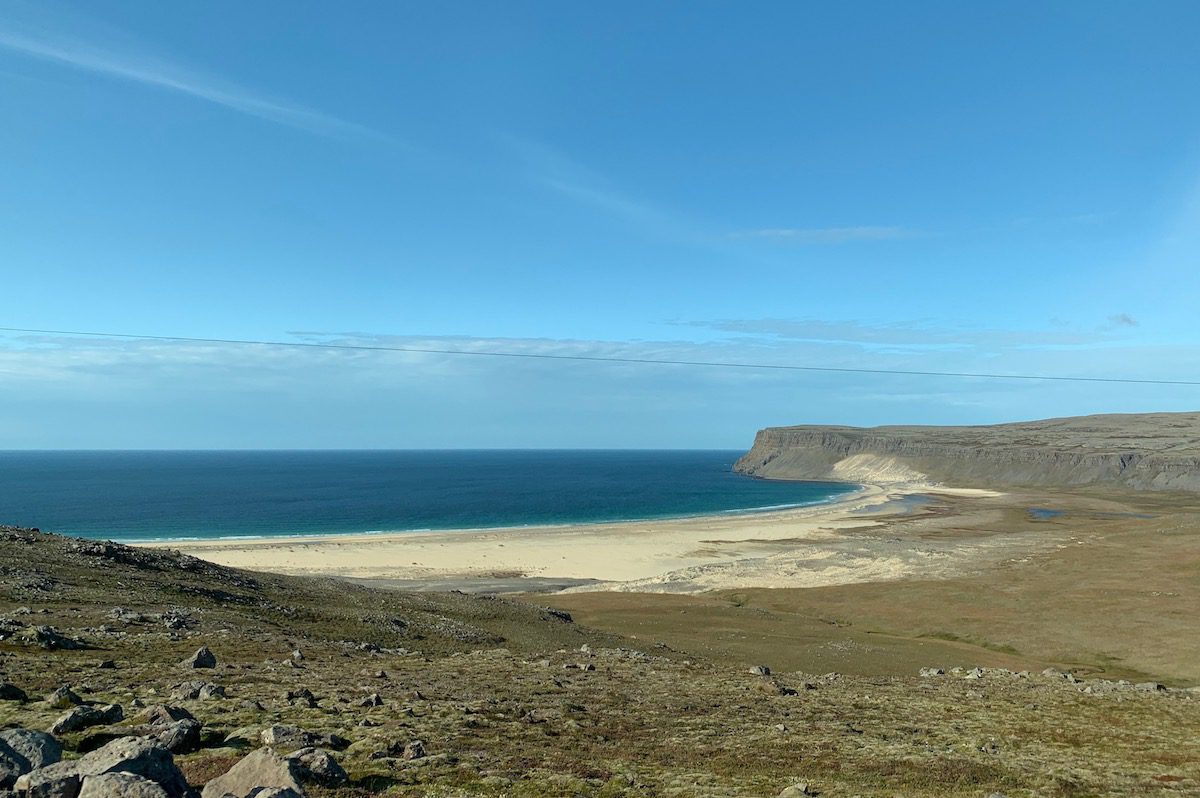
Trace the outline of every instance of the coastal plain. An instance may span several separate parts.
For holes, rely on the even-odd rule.
[[[1124,442],[1080,446],[1080,430],[1115,427],[1113,417],[1045,424],[1068,434],[1037,450],[1037,425],[963,433],[934,451],[906,427],[898,434],[840,429],[763,434],[738,466],[749,474],[852,479],[864,488],[830,504],[778,511],[614,524],[343,537],[210,541],[134,547],[6,527],[0,537],[0,727],[55,728],[69,761],[19,778],[63,780],[115,755],[110,746],[172,746],[172,780],[218,797],[237,769],[285,753],[324,769],[295,770],[298,795],[356,798],[365,795],[629,798],[970,797],[1200,796],[1200,544],[1200,505],[1186,469],[1196,445],[1196,417],[1160,419],[1171,431],[1168,455],[1151,456]],[[1051,463],[1063,484],[1014,484],[1032,463]],[[989,450],[956,483],[931,478],[982,447]]]
[[[292,574],[334,576],[381,587],[534,594],[532,600],[566,609],[594,627],[656,640],[730,661],[772,660],[800,669],[882,675],[906,673],[932,662],[1003,667],[1068,667],[1116,678],[1152,676],[1176,684],[1200,683],[1200,638],[1192,632],[1200,613],[1200,552],[1191,531],[1200,526],[1200,514],[1189,495],[1103,489],[996,491],[897,484],[875,485],[828,505],[780,511],[613,524],[385,535],[189,542],[174,548],[228,566]]]

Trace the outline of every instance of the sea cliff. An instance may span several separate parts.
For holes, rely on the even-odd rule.
[[[1200,412],[1099,415],[982,426],[886,426],[867,428],[836,426],[798,426],[767,428],[758,432],[751,450],[734,464],[735,471],[764,478],[892,482],[928,482],[961,487],[994,487],[1114,485],[1143,490],[1200,492]]]

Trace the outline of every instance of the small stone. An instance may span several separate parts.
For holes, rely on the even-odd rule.
[[[381,696],[377,693],[372,693],[358,702],[358,706],[366,708],[378,707],[383,706],[384,702]]]
[[[800,782],[786,788],[778,794],[778,798],[801,798],[801,796],[811,796],[816,794],[811,789],[808,784],[804,782]]]

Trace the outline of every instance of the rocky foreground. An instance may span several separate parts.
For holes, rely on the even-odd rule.
[[[1077,678],[1073,673],[930,668],[897,679],[772,672],[768,665],[720,666],[648,641],[616,637],[581,627],[566,614],[529,603],[456,594],[412,594],[372,590],[338,582],[235,571],[184,556],[0,527],[0,793],[41,798],[319,796],[985,796],[1200,795],[1200,694],[1163,685]]]
[[[799,426],[768,428],[759,432],[750,451],[737,462],[734,470],[756,476],[781,479],[826,479],[871,482],[933,482],[950,486],[995,489],[1030,487],[1066,487],[1109,485],[1140,490],[1200,492],[1200,412],[1098,415],[985,426],[885,426],[870,428],[834,426]]]

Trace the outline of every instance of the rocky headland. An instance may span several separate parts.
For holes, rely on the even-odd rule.
[[[877,483],[928,483],[973,488],[1070,487],[1107,485],[1138,490],[1200,492],[1200,412],[1096,415],[983,426],[885,426],[866,428],[839,426],[793,426],[762,429],[756,436],[752,449],[734,465],[738,472],[765,478],[859,481]]]

